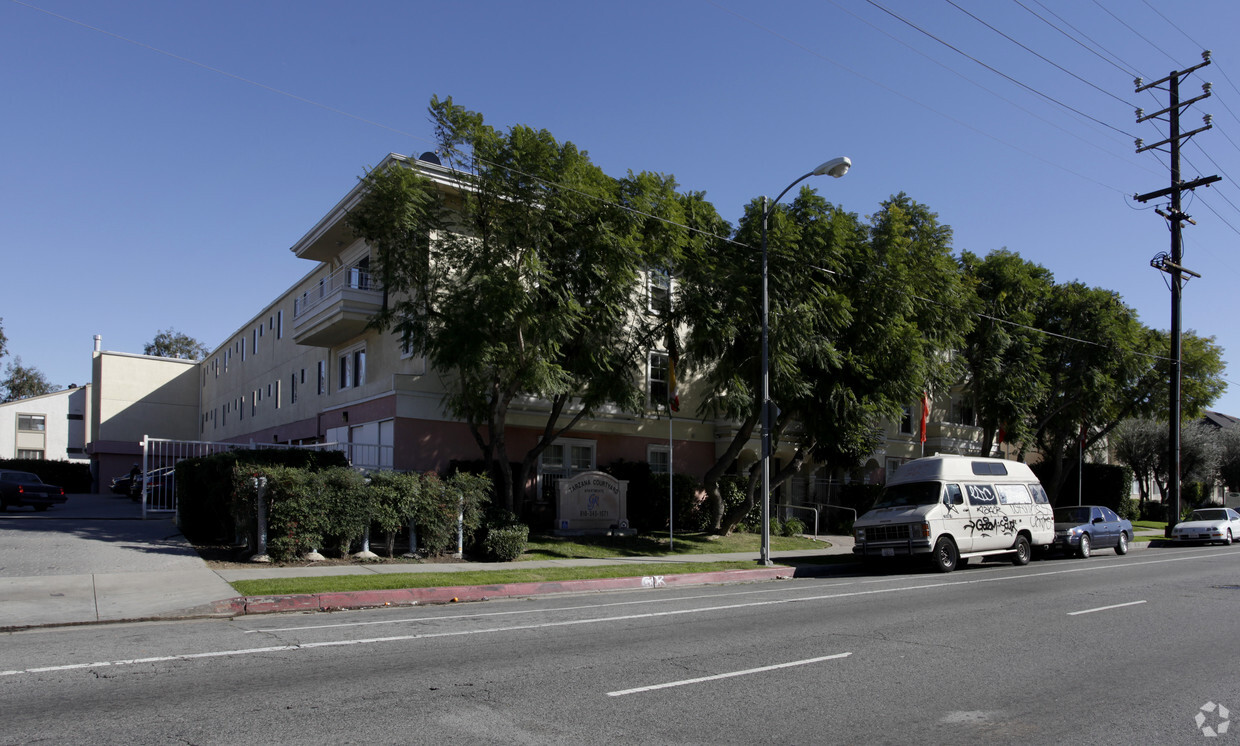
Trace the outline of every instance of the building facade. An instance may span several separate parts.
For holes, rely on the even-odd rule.
[[[481,451],[468,425],[445,412],[445,379],[421,357],[404,348],[398,335],[373,328],[368,323],[383,303],[383,290],[371,270],[371,249],[346,226],[347,213],[364,195],[360,182],[289,249],[308,264],[306,273],[279,296],[256,311],[201,363],[96,351],[91,446],[100,484],[130,469],[143,436],[245,444],[339,444],[356,466],[442,472],[453,462],[479,460]],[[736,423],[667,415],[669,372],[667,349],[650,348],[642,375],[649,407],[637,414],[605,409],[579,423],[543,453],[529,489],[536,498],[548,499],[555,480],[621,460],[649,463],[654,471],[703,474],[728,447],[736,431]],[[885,444],[862,468],[843,474],[808,473],[790,487],[792,497],[805,501],[829,499],[831,485],[851,480],[877,483],[908,459],[940,452],[975,453],[981,436],[950,394],[933,403],[922,439],[921,404],[911,404],[903,421],[885,424]],[[519,459],[537,443],[546,424],[549,402],[526,398],[514,404],[505,423],[509,455]],[[454,173],[435,162],[390,154],[377,168],[396,163],[416,168],[447,193],[461,187]],[[644,281],[648,313],[658,313],[675,280],[652,272]],[[757,462],[760,447],[756,433],[737,462],[742,473]],[[682,413],[696,410],[693,381],[678,385]]]

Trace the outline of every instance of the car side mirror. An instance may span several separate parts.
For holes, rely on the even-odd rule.
[[[1100,523],[1104,522],[1104,518],[1100,517],[1098,517],[1093,519],[1092,523]]]

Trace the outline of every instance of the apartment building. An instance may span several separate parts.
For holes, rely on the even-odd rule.
[[[36,459],[84,461],[88,458],[86,451],[91,386],[74,386],[61,391],[0,404],[0,459]]]
[[[128,471],[142,436],[253,444],[340,444],[356,466],[445,471],[453,461],[479,460],[481,451],[467,425],[445,412],[445,380],[420,356],[403,347],[399,336],[370,327],[369,320],[381,307],[384,291],[371,271],[372,257],[367,243],[354,237],[344,219],[364,194],[359,182],[289,249],[308,264],[306,273],[277,298],[258,310],[201,363],[95,351],[96,414],[92,445],[102,481]],[[736,423],[667,416],[668,356],[665,349],[649,349],[643,375],[649,408],[639,415],[606,409],[582,421],[543,454],[530,489],[535,496],[547,495],[554,480],[621,460],[649,463],[656,472],[703,474],[732,441]],[[933,404],[922,439],[921,404],[910,404],[902,421],[885,423],[885,445],[863,467],[845,474],[806,474],[790,487],[793,500],[820,500],[832,484],[850,480],[878,482],[908,459],[939,452],[972,453],[981,437],[956,394],[946,394]],[[506,422],[509,456],[518,460],[539,440],[549,403],[530,398],[515,403]],[[428,153],[418,160],[390,153],[377,168],[395,163],[418,169],[447,194],[462,188],[458,177]],[[645,279],[646,310],[654,314],[672,288],[670,278],[655,271]],[[743,472],[758,460],[759,445],[756,433],[737,464]],[[680,387],[681,413],[696,411],[692,380]],[[144,386],[151,392],[147,407],[137,407]],[[125,369],[137,363],[152,367],[148,373]],[[110,380],[115,374],[130,379],[123,385]]]

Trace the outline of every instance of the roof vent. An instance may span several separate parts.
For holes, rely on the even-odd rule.
[[[418,160],[430,163],[436,165],[442,165],[439,158],[434,151],[428,151],[421,154],[418,158]]]

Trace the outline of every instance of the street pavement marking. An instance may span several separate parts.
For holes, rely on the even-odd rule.
[[[604,608],[644,604],[646,605],[703,599],[713,599],[731,596],[766,595],[794,590],[785,585],[778,588],[725,592],[706,595],[663,597],[644,596],[639,600],[538,609],[527,609],[452,615],[295,626],[246,630],[242,634],[290,632],[338,628],[417,623],[435,621],[481,618]],[[1129,561],[1107,565],[1092,563],[1088,566],[1023,575],[982,578],[977,577],[967,580],[897,588],[889,590],[908,590],[923,587],[929,588],[956,585],[963,585],[1056,574],[1099,571],[1143,564],[1153,564],[1190,559],[1205,559],[1199,555],[1155,560]],[[836,588],[860,585],[871,585],[903,578],[878,578],[868,577],[841,582],[831,582],[828,587]],[[971,575],[981,572],[996,572],[1010,568],[998,567],[977,567],[968,571]],[[802,600],[816,600],[831,599],[839,596],[813,596]],[[772,603],[784,603],[802,599],[784,599]],[[889,592],[887,589],[872,592]]]
[[[788,668],[798,666],[807,665],[824,661],[845,658],[851,656],[851,652],[837,654],[738,671],[652,685],[623,690],[608,692],[607,696],[614,697],[706,682]]]
[[[182,654],[148,658],[40,667],[0,671],[0,677],[56,671],[85,669],[97,667],[203,659],[359,645],[441,638],[608,623],[641,619],[648,619],[787,604],[858,597],[997,582],[1022,580],[1050,576],[1210,558],[1209,556],[1196,555],[1184,557],[1091,566],[1016,575],[972,579],[823,594],[801,597],[748,602],[689,609],[673,610],[587,619],[478,629],[416,634],[363,639],[296,644],[281,646]]]
[[[1101,611],[1109,610],[1131,606],[1145,604],[1146,600],[1137,601],[1100,607],[1091,609],[1070,612],[1066,615],[1072,616],[1086,614]]]

